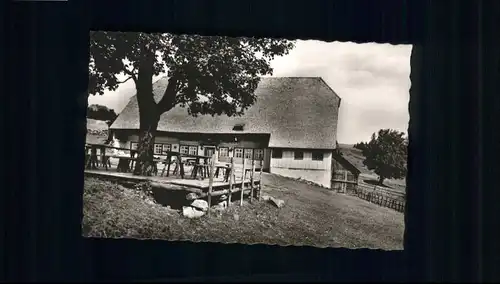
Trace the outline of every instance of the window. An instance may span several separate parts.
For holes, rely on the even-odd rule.
[[[313,151],[312,154],[312,160],[317,161],[323,161],[323,152],[319,151]]]
[[[281,159],[283,155],[283,151],[279,149],[273,149],[272,152],[272,158],[279,159]]]
[[[303,160],[304,152],[302,151],[294,151],[294,159],[297,160]]]
[[[236,158],[242,158],[243,156],[243,149],[241,148],[235,148],[234,151],[235,151],[234,156]]]
[[[264,153],[263,149],[255,149],[254,152],[254,159],[258,161],[262,160],[263,159],[263,155]]]
[[[167,152],[171,151],[171,145],[169,144],[163,144],[163,152]]]
[[[244,149],[244,155],[245,159],[252,159],[253,149]]]
[[[188,154],[189,150],[188,146],[182,145],[180,147],[180,153],[183,154]]]
[[[156,155],[160,155],[162,154],[163,146],[162,144],[154,144],[154,154]]]
[[[134,142],[131,142],[131,148],[130,146],[131,150],[137,150],[138,146],[138,143]]]
[[[219,149],[219,157],[228,157],[229,155],[229,153],[227,152],[229,152],[227,147],[222,147],[220,148]]]
[[[198,153],[198,147],[196,146],[189,146],[189,155],[197,155]]]

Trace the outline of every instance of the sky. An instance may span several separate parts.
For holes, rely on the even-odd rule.
[[[342,99],[339,113],[338,128],[338,142],[342,144],[352,144],[363,141],[369,141],[372,134],[380,129],[389,128],[407,133],[409,118],[408,110],[410,82],[410,63],[411,45],[397,45],[368,43],[360,44],[349,42],[326,42],[310,40],[306,41],[297,41],[294,49],[289,54],[282,57],[275,58],[271,63],[273,70],[273,76],[291,76],[322,77],[329,85]],[[89,104],[101,104],[113,109],[118,113],[124,108],[131,96],[135,95],[135,87],[133,81],[129,80],[113,92],[106,92],[101,96],[89,96]]]

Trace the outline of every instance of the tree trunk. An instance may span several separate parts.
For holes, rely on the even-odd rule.
[[[148,176],[152,176],[156,169],[156,165],[153,160],[154,158],[154,144],[156,131],[158,123],[158,118],[152,118],[149,123],[141,123],[141,126],[145,126],[140,129],[138,146],[135,167],[133,171],[134,175]]]
[[[154,52],[150,51],[146,43],[143,49],[142,53],[144,57],[141,59],[136,82],[137,98],[139,110],[140,128],[139,139],[135,167],[133,173],[136,175],[151,176],[157,170],[156,165],[153,161],[154,157],[154,143],[157,128],[161,114],[171,109],[175,106],[176,85],[177,81],[175,77],[170,78],[168,86],[162,98],[158,104],[155,100],[152,85],[153,71],[153,67],[155,60]]]
[[[155,136],[159,120],[159,115],[152,88],[153,67],[154,59],[154,54],[145,49],[143,54],[144,56],[140,63],[136,84],[137,96],[139,111],[140,129],[138,146],[135,167],[133,171],[134,175],[150,176],[154,173],[156,166],[153,161],[154,156],[153,155]]]
[[[378,181],[378,185],[382,185],[381,186],[383,185],[383,181],[386,179],[384,177],[380,176]]]

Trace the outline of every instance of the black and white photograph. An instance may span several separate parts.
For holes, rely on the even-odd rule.
[[[264,38],[211,36],[158,33],[90,31],[88,104],[86,126],[82,233],[84,237],[106,238],[156,239],[175,241],[257,244],[397,250],[403,250],[407,166],[411,45],[401,45]]]

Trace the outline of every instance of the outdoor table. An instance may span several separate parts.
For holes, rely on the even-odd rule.
[[[133,158],[137,152],[137,151],[125,148],[116,147],[103,144],[96,144],[86,143],[85,147],[87,152],[89,148],[91,151],[90,158],[86,162],[86,168],[89,168],[89,164],[91,169],[96,169],[99,164],[97,153],[97,149],[100,149],[100,153],[101,159],[100,163],[107,171],[111,164],[109,158],[114,157],[119,158],[118,156],[108,155],[106,153],[106,149],[114,149],[124,151],[130,151],[130,156]],[[133,168],[133,159],[131,165],[128,165],[127,168]],[[124,165],[119,163],[119,165],[125,169]],[[122,161],[120,162],[124,163],[127,161]]]
[[[205,178],[205,165],[200,163],[196,163],[193,167],[193,169],[191,175],[192,177],[196,179],[197,175],[200,174],[200,176],[202,179]]]
[[[132,163],[130,163],[136,160],[137,159],[129,156],[119,155],[112,155],[108,157],[111,157],[119,159],[117,167],[117,171],[120,172],[131,172],[132,166],[131,168]]]
[[[192,158],[196,159],[196,162],[192,171],[191,176],[196,179],[198,173],[200,173],[202,179],[208,176],[209,170],[209,162],[211,158],[212,157],[207,156],[191,155],[183,155],[183,156]],[[200,162],[202,158],[204,162],[202,165]]]
[[[231,165],[216,165],[215,168],[216,166],[215,176],[218,177],[219,177],[219,170],[221,169],[225,171],[224,174],[224,181],[226,181],[227,182],[229,178],[230,166]]]
[[[111,155],[106,157],[111,158],[115,158],[119,159],[117,170],[119,172],[132,172],[133,166],[133,162],[137,162],[137,158],[129,156],[123,155]],[[156,168],[156,163],[160,162],[162,160],[158,159],[153,159],[154,164],[153,164]],[[155,172],[157,172],[157,170],[155,167]]]
[[[86,163],[85,168],[88,169],[97,169],[98,164],[97,151],[97,147],[96,145],[92,145],[92,146],[85,147],[86,157],[85,161]],[[90,150],[90,155],[88,152],[89,148]]]
[[[170,167],[172,163],[176,163],[176,165],[174,169],[173,174],[177,174],[178,170],[179,171],[182,179],[184,178],[184,165],[181,159],[181,154],[177,152],[169,151],[165,151],[162,153],[167,156],[165,160],[164,161],[165,165],[162,171],[161,176],[163,176],[166,168],[167,172],[167,177],[169,176],[170,172]],[[175,157],[175,161],[172,161],[172,157]]]
[[[186,164],[189,165],[195,165],[196,163],[196,159],[194,158],[189,158],[191,159],[186,159]]]

